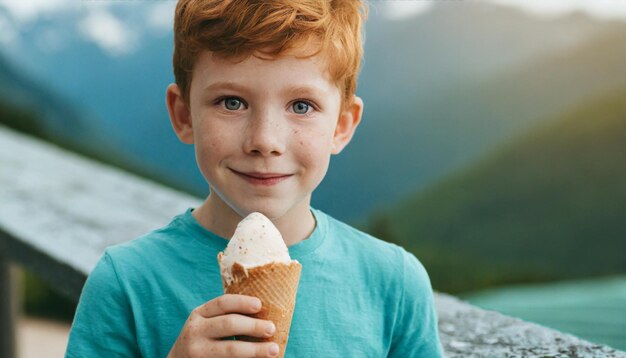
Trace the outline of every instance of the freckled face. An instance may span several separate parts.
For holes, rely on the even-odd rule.
[[[203,175],[210,185],[212,200],[222,201],[242,217],[254,211],[259,211],[271,218],[290,216],[308,215],[311,194],[325,176],[333,150],[333,139],[341,104],[340,90],[328,78],[323,70],[324,66],[317,57],[302,59],[286,56],[273,60],[263,60],[252,56],[241,62],[233,62],[215,57],[204,51],[195,64],[190,91],[190,108],[197,162]]]

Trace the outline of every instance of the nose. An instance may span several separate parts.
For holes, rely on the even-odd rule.
[[[272,115],[269,111],[263,110],[252,114],[248,122],[246,129],[244,145],[244,150],[247,154],[263,156],[277,156],[285,153],[285,140],[283,135],[284,125],[276,115]]]

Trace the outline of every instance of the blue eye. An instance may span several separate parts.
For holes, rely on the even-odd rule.
[[[302,101],[298,101],[293,103],[292,108],[295,114],[305,114],[309,112],[310,106],[308,103]]]
[[[242,102],[239,98],[229,97],[231,98],[227,98],[223,99],[225,108],[232,111],[239,110],[242,106]]]

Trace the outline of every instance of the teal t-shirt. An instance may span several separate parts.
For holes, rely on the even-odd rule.
[[[429,278],[424,268],[414,256],[398,246],[381,241],[336,220],[321,211],[312,209],[317,222],[316,228],[309,238],[289,248],[289,255],[301,263],[302,269],[286,354],[287,357],[441,357],[442,353],[437,330],[437,321]],[[227,240],[208,231],[197,222],[189,209],[166,226],[134,240],[108,248],[88,278],[81,296],[70,334],[66,357],[166,357],[192,310],[204,303],[223,294],[222,283],[216,255],[226,248]]]

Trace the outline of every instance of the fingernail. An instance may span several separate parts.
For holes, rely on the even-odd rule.
[[[262,304],[260,300],[257,299],[253,302],[252,307],[253,309],[257,310],[261,309]]]
[[[279,351],[279,348],[277,344],[271,344],[269,348],[269,354],[272,355],[277,355]]]
[[[275,333],[275,329],[276,329],[274,324],[271,324],[271,325],[267,327],[266,332],[267,335],[270,336],[274,334]]]

